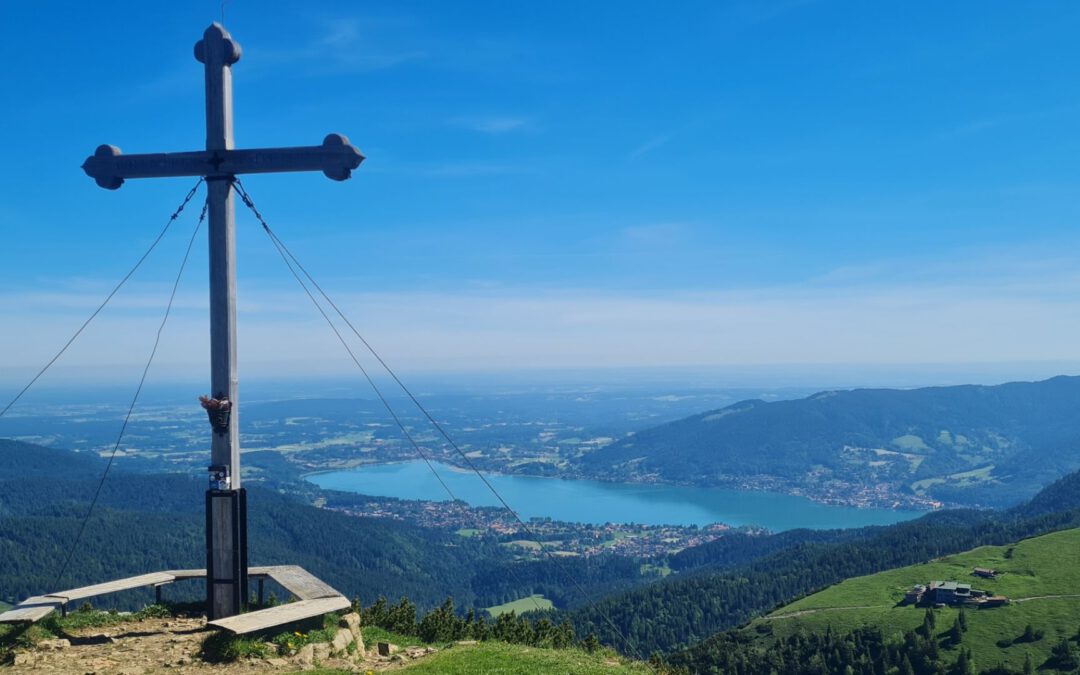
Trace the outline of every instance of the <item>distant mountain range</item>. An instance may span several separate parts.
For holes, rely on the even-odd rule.
[[[658,480],[692,484],[795,489],[821,498],[876,503],[937,500],[958,504],[1002,506],[1019,502],[1062,475],[1080,467],[1080,377],[1062,376],[1039,382],[1021,382],[990,386],[968,385],[907,390],[867,389],[822,392],[803,399],[772,402],[750,400],[641,431],[581,457],[581,468],[590,475],[617,480]]]

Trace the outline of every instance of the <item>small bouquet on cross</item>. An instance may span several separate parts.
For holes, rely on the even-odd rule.
[[[231,402],[226,398],[212,398],[206,395],[201,395],[199,399],[202,406],[207,412],[211,425],[216,432],[223,433],[228,430],[231,406]]]

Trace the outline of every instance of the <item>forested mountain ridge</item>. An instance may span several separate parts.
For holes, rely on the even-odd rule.
[[[641,431],[584,456],[580,461],[587,473],[613,479],[655,479],[696,484],[731,485],[757,484],[822,489],[834,484],[837,490],[888,485],[899,494],[920,494],[954,503],[1005,505],[1022,501],[1056,478],[1080,466],[1080,379],[1063,376],[1039,382],[1020,382],[991,386],[967,385],[906,390],[866,389],[822,392],[803,399],[772,402],[750,400]]]

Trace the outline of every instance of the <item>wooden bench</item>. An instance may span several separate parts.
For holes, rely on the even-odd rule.
[[[268,578],[278,583],[300,601],[213,621],[208,624],[239,634],[260,631],[348,608],[351,603],[335,589],[326,584],[299,566],[285,565],[281,566],[258,566],[249,568],[249,577],[260,581],[260,600],[263,580]],[[160,602],[160,590],[162,586],[181,580],[205,578],[207,572],[201,568],[151,573],[26,599],[6,612],[0,613],[0,623],[33,623],[39,621],[58,609],[65,611],[68,603],[106,594],[152,586],[157,590],[157,601]]]
[[[34,623],[44,618],[63,605],[64,601],[57,598],[46,596],[37,596],[28,598],[9,610],[0,614],[0,623]]]
[[[175,576],[165,572],[156,572],[103,583],[51,594],[45,597],[56,598],[62,600],[64,604],[74,601],[127,590],[131,590],[151,586],[175,582]]]
[[[351,605],[349,600],[340,595],[335,597],[331,597],[303,600],[208,622],[208,625],[223,629],[235,634],[245,634],[264,631],[333,612],[348,609]]]

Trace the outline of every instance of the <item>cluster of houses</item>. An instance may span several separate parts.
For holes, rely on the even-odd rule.
[[[954,581],[946,581],[936,580],[930,581],[927,585],[917,584],[905,594],[904,604],[922,604],[938,606],[959,605],[972,605],[982,608],[998,607],[1009,603],[1007,596],[995,595],[988,591],[973,589],[971,584]],[[985,568],[977,567],[972,570],[972,575],[987,579],[994,579],[997,575],[996,570]]]

